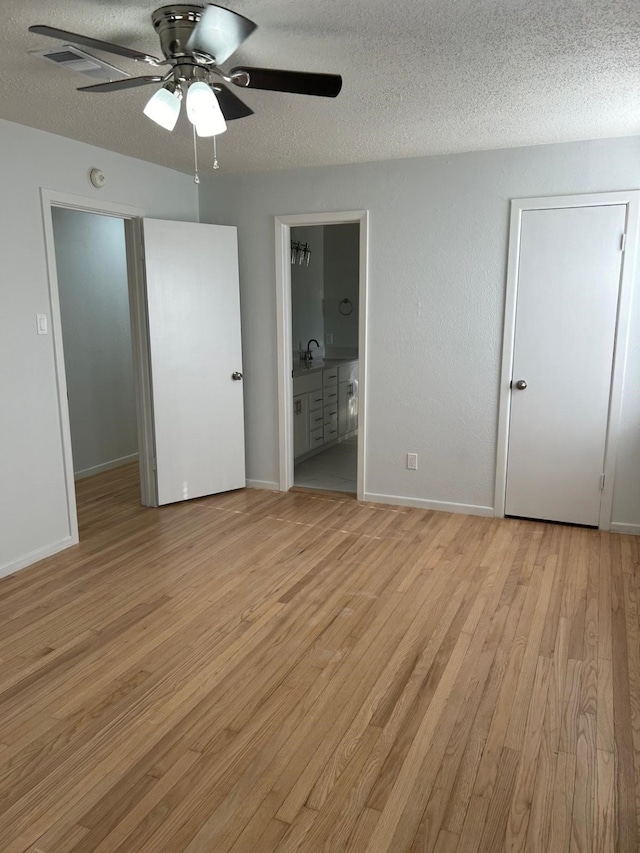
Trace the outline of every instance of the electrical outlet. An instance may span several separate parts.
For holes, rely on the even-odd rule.
[[[415,453],[407,453],[407,469],[412,470],[417,470],[418,466],[418,455]]]
[[[325,342],[328,346],[333,344],[333,334],[331,333],[326,333],[325,338]]]

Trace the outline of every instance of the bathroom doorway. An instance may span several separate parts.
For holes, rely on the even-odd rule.
[[[367,268],[367,213],[353,213],[282,217],[276,219],[279,310],[278,314],[280,445],[280,489],[309,489],[352,494],[363,500],[364,491],[366,296]]]
[[[359,278],[359,222],[330,225],[302,226],[291,229],[291,323],[293,358],[294,486],[299,487],[357,494],[357,464],[359,363],[358,354]]]

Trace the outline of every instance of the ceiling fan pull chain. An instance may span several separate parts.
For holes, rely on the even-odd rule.
[[[200,179],[198,169],[197,137],[195,125],[192,125],[193,134],[194,156],[194,183],[199,185]]]
[[[214,135],[213,139],[214,149],[213,169],[217,171],[220,167],[219,168],[219,163],[217,157],[217,137]]]

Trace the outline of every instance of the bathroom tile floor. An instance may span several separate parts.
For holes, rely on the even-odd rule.
[[[357,493],[357,436],[353,436],[300,463],[295,465],[294,476],[294,485],[307,488],[315,488],[325,490]]]

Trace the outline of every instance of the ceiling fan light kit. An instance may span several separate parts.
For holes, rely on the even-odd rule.
[[[150,65],[161,72],[164,66],[168,66],[166,73],[120,79],[112,79],[105,83],[79,87],[79,91],[105,93],[157,83],[162,84],[143,108],[144,115],[171,132],[176,127],[184,95],[187,117],[194,127],[194,137],[214,137],[227,130],[227,122],[254,114],[252,110],[223,83],[231,84],[236,87],[335,98],[341,90],[342,78],[338,75],[236,66],[226,73],[221,66],[258,27],[254,22],[231,10],[215,5],[176,4],[162,7],[152,13],[152,24],[159,38],[163,59],[130,48],[44,25],[29,26],[30,32],[117,55]],[[215,169],[218,159],[214,153]]]
[[[174,129],[179,117],[182,97],[182,90],[173,84],[167,83],[152,96],[144,107],[143,112],[146,116],[155,122],[160,126],[170,131]]]
[[[190,83],[187,93],[186,104],[187,117],[195,127],[199,137],[208,137],[218,135],[225,132],[227,128],[225,120],[215,94],[211,86],[201,80]]]

